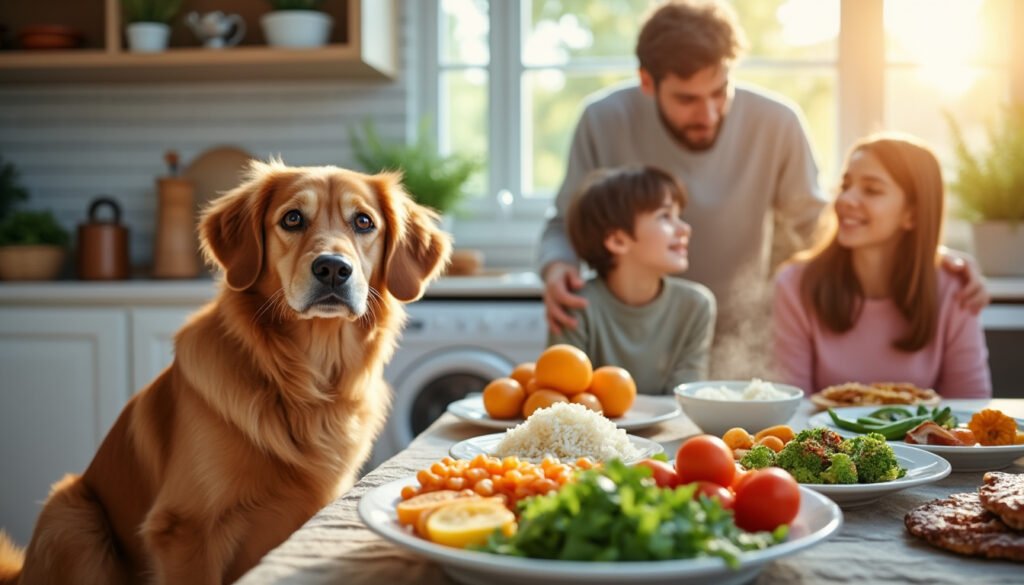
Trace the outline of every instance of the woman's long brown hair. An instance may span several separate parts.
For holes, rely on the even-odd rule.
[[[903,233],[897,247],[890,283],[889,295],[908,322],[906,333],[892,343],[893,347],[908,352],[916,351],[927,345],[935,336],[938,318],[937,252],[941,234],[944,202],[944,189],[938,160],[929,148],[906,137],[884,136],[868,137],[854,145],[850,152],[866,152],[876,157],[906,196],[906,202],[914,215],[914,227]],[[837,243],[836,236],[838,227],[833,214],[832,223],[821,243],[796,258],[807,262],[801,282],[801,296],[805,306],[811,307],[820,321],[830,330],[841,333],[851,330],[864,304],[864,293],[854,271],[851,252]]]

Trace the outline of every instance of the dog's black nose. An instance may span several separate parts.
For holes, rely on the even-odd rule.
[[[349,260],[339,255],[321,255],[315,259],[312,265],[312,271],[317,280],[326,285],[333,287],[337,286],[346,282],[352,273],[353,269],[352,265]]]

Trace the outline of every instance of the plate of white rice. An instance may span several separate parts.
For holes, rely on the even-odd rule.
[[[454,444],[449,452],[452,457],[458,459],[470,459],[480,454],[501,457],[511,456],[538,462],[547,455],[568,462],[573,462],[583,456],[596,461],[605,461],[616,458],[630,464],[664,451],[659,443],[637,436],[628,434],[605,417],[580,405],[571,403],[556,403],[550,407],[538,410],[524,422],[504,432],[479,436]]]

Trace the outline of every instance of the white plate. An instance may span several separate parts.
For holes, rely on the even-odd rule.
[[[415,479],[392,481],[372,490],[361,498],[358,507],[359,516],[372,531],[402,548],[410,550],[439,563],[447,574],[460,583],[488,585],[519,585],[532,582],[559,585],[610,583],[637,585],[680,585],[710,583],[729,585],[752,581],[767,563],[796,553],[825,540],[837,532],[842,524],[842,513],[832,500],[801,487],[801,506],[786,541],[765,550],[739,553],[740,566],[733,571],[719,558],[706,558],[659,561],[603,562],[562,561],[513,557],[446,547],[417,537],[398,524],[395,509],[402,486],[415,484]]]
[[[893,444],[892,447],[901,467],[907,469],[907,474],[902,478],[893,481],[868,484],[845,484],[841,485],[821,484],[801,484],[828,497],[844,508],[859,507],[873,502],[886,495],[912,487],[935,482],[945,478],[951,471],[951,465],[947,460],[939,456],[917,448],[903,444]]]
[[[673,401],[665,400],[666,397],[647,395],[637,395],[635,402],[628,412],[621,417],[609,419],[620,428],[628,431],[646,428],[673,418],[679,415],[681,411],[680,407]],[[525,421],[521,418],[509,419],[504,420],[491,418],[484,408],[481,395],[473,394],[463,399],[449,403],[447,410],[455,416],[465,421],[474,423],[488,428],[499,429],[509,429]]]
[[[997,470],[1007,467],[1024,456],[1024,445],[986,446],[947,446],[914,444],[914,447],[936,454],[946,459],[956,472]],[[846,438],[856,436],[858,433],[836,427],[827,411],[814,414],[808,421],[808,427],[827,426]],[[852,419],[866,415],[882,407],[876,405],[868,407],[852,407],[833,409],[841,418]],[[954,410],[953,414],[962,423],[969,421],[973,411]],[[1024,428],[1024,421],[1015,418],[1019,429]],[[906,444],[901,441],[894,441],[893,444]],[[915,407],[909,407],[913,412]]]
[[[504,438],[506,433],[495,433],[471,438],[457,443],[450,448],[449,453],[454,459],[471,459],[479,454],[492,455],[500,441]],[[639,450],[641,454],[636,458],[623,461],[628,464],[650,457],[663,451],[663,447],[658,443],[649,439],[633,435],[627,435],[633,446]]]

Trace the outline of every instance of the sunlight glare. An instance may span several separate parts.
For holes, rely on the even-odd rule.
[[[980,15],[983,0],[903,0],[897,3],[889,2],[885,3],[885,25],[888,33],[887,38],[898,44],[901,51],[905,52],[915,64],[920,65],[919,74],[922,80],[948,97],[960,96],[974,84],[978,76],[971,65],[980,58],[982,33]]]

